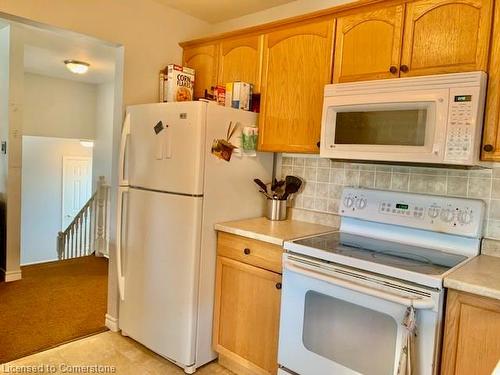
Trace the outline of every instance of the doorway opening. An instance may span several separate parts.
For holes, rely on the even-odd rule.
[[[106,330],[105,317],[107,313],[109,221],[113,157],[117,134],[120,130],[122,112],[121,103],[123,48],[82,35],[37,25],[23,23],[19,20],[0,19],[0,199],[5,224],[0,241],[4,245],[0,255],[0,269],[6,281],[0,281],[0,299],[3,313],[0,322],[0,364],[84,336]],[[87,74],[76,74],[70,70],[66,60],[78,60],[89,66]]]

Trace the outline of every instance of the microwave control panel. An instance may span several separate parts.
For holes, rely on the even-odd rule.
[[[477,114],[478,110],[479,90],[475,88],[467,87],[469,88],[454,88],[450,90],[448,114],[447,134],[445,148],[445,161],[452,162],[462,162],[474,159],[475,153],[479,152],[474,146],[479,135],[477,131],[481,126],[481,124],[476,124],[474,120],[480,118]]]

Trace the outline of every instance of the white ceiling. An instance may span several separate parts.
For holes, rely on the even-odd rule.
[[[26,72],[34,73],[53,77],[89,83],[98,84],[114,80],[115,55],[115,48],[106,45],[89,38],[75,34],[67,35],[52,31],[31,27],[23,27],[24,51],[24,66]],[[86,74],[80,75],[74,74],[68,71],[63,61],[68,59],[78,60],[86,62],[90,64],[89,70]]]
[[[160,3],[172,7],[197,18],[211,23],[215,23],[224,21],[270,8],[294,1],[293,0],[212,0],[155,0]]]

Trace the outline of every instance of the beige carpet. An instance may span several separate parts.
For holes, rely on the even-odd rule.
[[[8,283],[0,282],[0,363],[4,363],[90,334],[106,330],[104,323],[107,301],[107,276],[108,262],[106,258],[90,256],[79,258],[22,267],[23,280]]]

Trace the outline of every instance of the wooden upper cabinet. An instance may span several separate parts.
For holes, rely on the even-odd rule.
[[[264,47],[263,68],[261,90],[261,113],[259,123],[259,149],[263,151],[316,153],[320,150],[317,145],[320,135],[322,108],[324,85],[331,82],[333,46],[334,19],[325,19],[317,21],[299,24],[292,27],[284,27],[264,35]]]
[[[194,95],[195,99],[204,97],[205,90],[210,91],[212,87],[216,85],[217,81],[217,68],[218,46],[217,44],[207,44],[203,45],[199,45],[187,47],[184,48],[183,57],[183,65],[191,68],[195,70],[195,78]]]
[[[495,6],[494,23],[492,33],[491,49],[489,62],[488,83],[486,103],[486,111],[484,119],[483,140],[481,155],[481,160],[490,161],[500,161],[500,69],[497,68],[500,66],[500,1],[496,1]]]
[[[224,84],[228,82],[241,81],[252,83],[254,86],[254,92],[259,92],[260,88],[262,48],[262,36],[256,35],[233,38],[223,39],[220,44],[219,51],[219,65],[218,84]]]
[[[404,5],[397,5],[371,11],[349,15],[337,18],[335,51],[334,72],[334,82],[343,82],[390,78],[395,78],[399,76],[399,70],[403,27]]]
[[[492,18],[492,0],[422,0],[406,4],[406,15],[401,63],[401,76],[409,76],[451,73],[480,70],[486,71]]]

